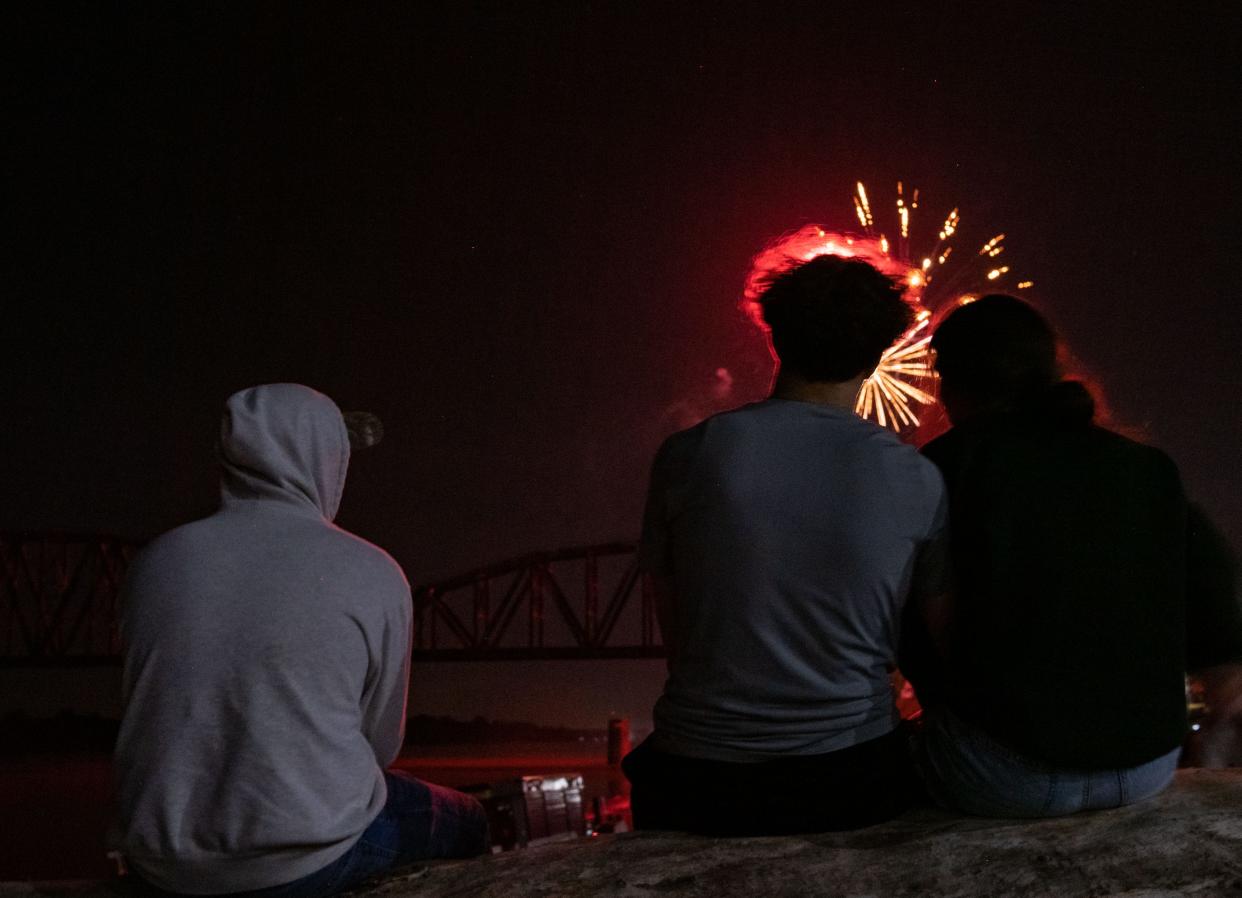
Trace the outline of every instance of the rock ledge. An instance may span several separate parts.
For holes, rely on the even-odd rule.
[[[1128,808],[1035,822],[956,817],[927,807],[915,810],[894,821],[862,831],[789,837],[718,840],[677,834],[637,833],[555,844],[463,862],[439,862],[412,868],[352,893],[355,898],[447,898],[451,896],[510,898],[709,896],[862,898],[871,896],[954,896],[958,898],[1024,896],[1150,898],[1242,896],[1242,771],[1183,770],[1162,796]],[[117,893],[98,883],[0,884],[0,898],[47,896],[114,898]]]

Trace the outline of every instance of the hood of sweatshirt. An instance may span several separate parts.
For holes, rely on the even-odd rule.
[[[340,410],[329,397],[299,384],[267,384],[240,391],[227,399],[221,424],[219,454],[222,470],[221,496],[225,506],[254,501],[279,502],[318,514],[331,522],[339,510],[349,459],[350,447],[346,425]]]

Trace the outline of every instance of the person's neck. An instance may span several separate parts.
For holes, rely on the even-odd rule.
[[[850,380],[842,382],[811,381],[791,372],[780,371],[772,389],[772,398],[805,402],[824,406],[840,408],[852,411],[855,405],[856,398],[864,378],[862,374]]]

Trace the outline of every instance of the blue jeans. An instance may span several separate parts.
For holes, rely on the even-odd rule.
[[[385,771],[388,796],[384,807],[355,844],[338,859],[317,871],[290,883],[248,892],[232,893],[231,898],[325,898],[352,887],[365,879],[417,861],[441,858],[467,858],[487,852],[490,844],[486,814],[477,799],[451,789],[424,782],[402,773]],[[171,896],[146,884],[139,892],[146,896]]]
[[[1181,748],[1133,768],[1088,771],[1058,768],[1024,756],[993,739],[977,727],[962,720],[944,707],[926,710],[923,728],[917,743],[916,758],[930,797],[942,806],[978,816],[1022,818],[1056,817],[1089,810],[1120,807],[1154,796],[1171,783]]]

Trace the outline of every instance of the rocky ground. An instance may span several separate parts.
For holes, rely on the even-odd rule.
[[[859,832],[795,837],[717,840],[673,834],[637,833],[555,844],[470,861],[423,864],[356,891],[353,898],[449,898],[552,898],[576,896],[691,896],[767,898],[790,896],[946,896],[1001,898],[1016,896],[1148,898],[1242,896],[1242,771],[1186,771],[1179,772],[1176,784],[1156,799],[1129,808],[1036,822],[986,820],[956,817],[929,809],[916,810],[895,821]],[[116,897],[116,890],[97,883],[0,885],[0,898],[31,898],[35,896]]]

